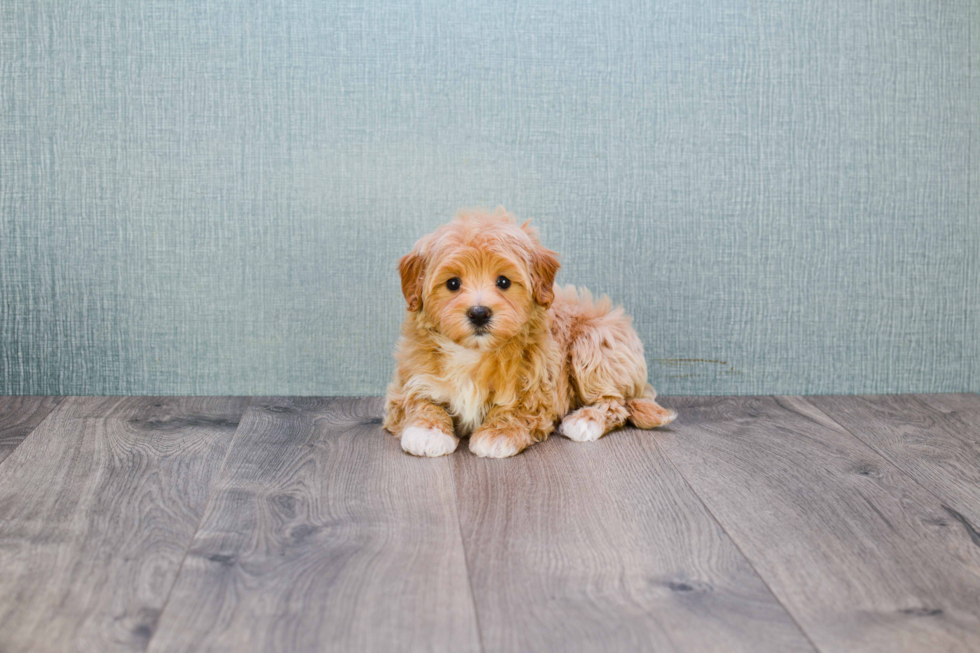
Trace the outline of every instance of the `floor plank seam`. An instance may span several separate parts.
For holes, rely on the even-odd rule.
[[[61,396],[57,403],[39,423],[35,425],[27,435],[2,459],[0,459],[0,471],[2,471],[4,463],[8,460],[12,458],[14,454],[23,444],[32,435],[55,414],[59,412],[71,397],[67,396]]]
[[[457,529],[460,537],[460,543],[463,553],[463,560],[467,578],[467,583],[476,624],[478,637],[481,651],[486,651],[482,630],[480,622],[480,617],[475,598],[465,540],[463,536],[460,512],[459,498],[456,481],[455,466],[451,461],[451,457],[446,458],[450,471],[450,476],[453,486],[454,502],[456,510]]]
[[[666,449],[661,449],[666,461],[677,473],[681,479],[718,527],[725,535],[764,585],[790,618],[803,636],[816,652],[822,652],[810,635],[798,620],[796,616],[773,589],[769,582],[756,566],[752,559],[747,555],[733,535],[728,531],[675,463]]]
[[[922,484],[916,476],[904,470],[884,452],[879,450],[860,437],[855,431],[841,423],[815,404],[809,401],[804,395],[801,399],[839,426],[873,454],[879,457],[899,474],[910,480],[929,495],[934,498],[945,508],[947,504],[957,504],[958,502],[939,495],[934,491]],[[934,409],[922,402],[917,403],[926,411],[935,413]],[[973,539],[973,535],[970,528],[966,526],[968,535]]]
[[[170,602],[171,598],[180,578],[184,565],[209,508],[215,487],[222,477],[228,459],[239,433],[246,414],[254,398],[249,396],[239,418],[239,423],[229,443],[228,447],[217,472],[208,494],[208,498],[186,547],[182,558],[166,598],[160,610],[158,618],[151,635],[147,641],[144,651],[150,651],[159,630],[159,625],[163,620]]]

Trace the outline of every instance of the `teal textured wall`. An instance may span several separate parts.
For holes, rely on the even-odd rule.
[[[502,204],[521,216],[535,217],[545,242],[564,257],[560,280],[609,294],[628,308],[646,345],[652,380],[663,393],[798,393],[980,390],[980,56],[980,11],[976,2],[816,0],[493,3],[111,1],[33,2],[10,0],[0,3],[0,393],[381,394],[392,367],[390,355],[403,309],[394,262],[419,236],[450,217],[458,206]]]

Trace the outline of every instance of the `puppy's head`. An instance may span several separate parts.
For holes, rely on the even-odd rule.
[[[518,227],[510,214],[501,208],[492,213],[477,211],[461,213],[455,220],[419,240],[411,252],[401,259],[399,267],[403,291],[409,311],[416,312],[439,333],[466,347],[487,349],[519,333],[535,312],[547,309],[554,299],[553,286],[559,263],[554,252],[542,246],[535,230],[526,223]]]

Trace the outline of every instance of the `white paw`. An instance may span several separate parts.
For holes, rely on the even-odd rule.
[[[400,438],[402,449],[406,452],[417,456],[434,457],[450,454],[456,450],[459,441],[456,437],[435,429],[422,428],[410,426],[404,429]]]
[[[479,457],[496,458],[503,458],[513,456],[522,451],[510,439],[502,437],[470,437],[469,448],[472,453]]]
[[[580,417],[573,414],[562,421],[561,426],[561,433],[566,437],[577,442],[591,442],[596,440],[603,435],[603,429],[601,425],[592,419],[585,417]]]

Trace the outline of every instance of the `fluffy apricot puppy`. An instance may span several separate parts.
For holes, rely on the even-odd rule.
[[[639,428],[654,428],[671,422],[676,414],[656,404],[654,390],[648,383],[643,347],[622,308],[614,308],[606,296],[596,303],[588,291],[553,286],[559,263],[554,252],[542,246],[535,229],[515,223],[511,215],[500,209],[492,213],[478,211],[461,213],[454,221],[421,238],[398,265],[407,309],[396,353],[397,368],[386,396],[385,428],[400,438],[404,451],[419,456],[440,456],[455,451],[459,435],[470,435],[469,449],[480,457],[508,457],[547,437],[560,422],[561,433],[574,441],[591,442],[628,421]]]

